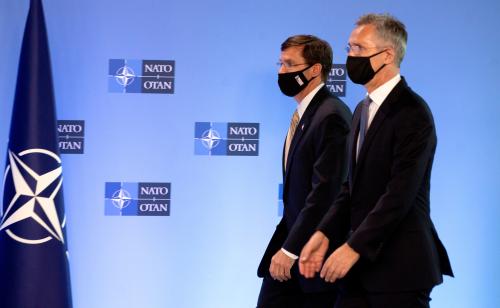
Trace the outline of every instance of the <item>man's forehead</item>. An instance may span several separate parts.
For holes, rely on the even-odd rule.
[[[283,58],[302,57],[304,46],[302,45],[298,45],[300,46],[291,46],[287,48],[281,52],[281,57]]]
[[[349,39],[350,44],[351,43],[356,43],[362,41],[374,41],[375,39],[375,31],[376,29],[374,25],[368,24],[366,25],[362,25],[358,26],[353,30]]]

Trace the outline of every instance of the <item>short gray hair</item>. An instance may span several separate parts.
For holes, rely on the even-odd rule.
[[[396,54],[396,62],[399,67],[404,57],[406,51],[407,41],[408,35],[404,24],[393,16],[389,14],[374,14],[372,13],[361,16],[356,23],[357,26],[367,25],[371,25],[375,26],[378,36],[383,40],[391,44],[395,50]]]

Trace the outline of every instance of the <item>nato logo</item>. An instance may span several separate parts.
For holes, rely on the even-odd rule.
[[[339,97],[346,97],[346,64],[333,64],[332,68],[328,76],[326,83],[326,85],[330,92]]]
[[[171,60],[138,60],[116,59],[109,59],[108,84],[109,92],[122,93],[146,93],[169,94],[174,94],[175,61]]]
[[[215,122],[195,122],[195,155],[201,155],[238,156],[258,156],[259,148],[259,123],[237,123]]]
[[[283,215],[284,208],[283,197],[283,184],[279,184],[278,193],[278,216],[282,217]]]
[[[39,245],[54,240],[64,243],[64,230],[66,222],[65,214],[60,212],[57,205],[62,196],[61,189],[63,182],[61,160],[57,154],[46,149],[40,148],[31,148],[18,153],[8,150],[7,165],[3,176],[4,182],[4,207],[0,206],[0,232],[4,232],[18,243],[30,245]]]
[[[85,124],[83,120],[59,120],[57,122],[58,138],[59,150],[61,154],[84,154],[84,128]]]
[[[105,216],[170,216],[171,183],[115,182],[107,182],[105,185]]]

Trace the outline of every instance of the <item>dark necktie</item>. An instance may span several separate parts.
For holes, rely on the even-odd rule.
[[[360,150],[362,147],[366,133],[368,129],[369,109],[369,107],[372,101],[369,96],[366,96],[362,103],[361,117],[360,121],[359,140],[357,151],[357,155],[359,155]]]

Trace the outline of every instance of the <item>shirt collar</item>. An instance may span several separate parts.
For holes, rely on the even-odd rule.
[[[309,94],[305,96],[303,100],[299,103],[297,107],[297,111],[299,115],[299,116],[301,119],[303,115],[308,106],[312,100],[313,98],[317,93],[324,85],[324,83],[320,83],[317,87],[312,90]]]
[[[400,74],[398,74],[392,78],[382,85],[380,86],[369,94],[370,99],[376,104],[380,107],[380,106],[384,101],[390,93],[399,82],[401,78]]]

